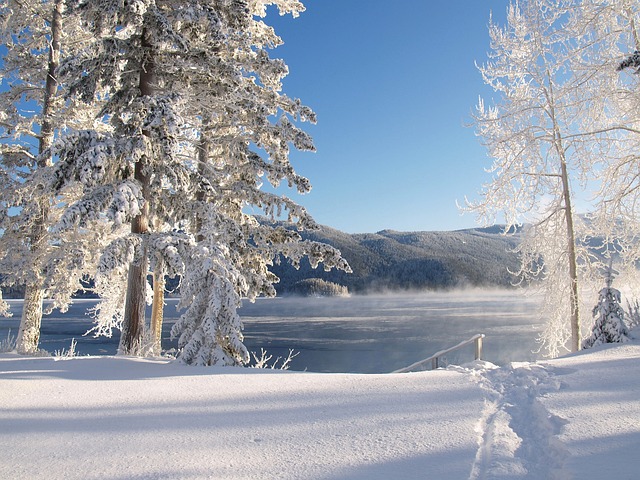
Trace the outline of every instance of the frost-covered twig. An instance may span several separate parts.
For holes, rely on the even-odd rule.
[[[73,337],[68,351],[63,348],[60,350],[55,350],[54,353],[55,360],[61,360],[73,358],[79,355],[76,349],[77,341]]]
[[[253,358],[255,363],[249,367],[253,368],[264,369],[272,369],[289,370],[291,361],[300,354],[300,352],[296,352],[292,349],[290,349],[287,357],[283,359],[283,356],[278,356],[272,363],[268,363],[273,359],[273,355],[268,353],[264,348],[261,348],[260,357],[254,352],[250,352]],[[277,365],[281,360],[282,362],[280,366]]]
[[[632,303],[627,300],[627,309],[625,317],[627,319],[627,323],[630,329],[640,325],[640,303],[636,298]]]
[[[16,338],[15,336],[11,334],[11,330],[9,329],[6,339],[0,341],[0,353],[6,353],[14,351],[16,348]]]

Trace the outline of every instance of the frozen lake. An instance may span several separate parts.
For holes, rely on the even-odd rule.
[[[500,291],[440,292],[357,296],[342,298],[293,298],[258,299],[254,304],[246,303],[240,311],[245,323],[245,343],[250,351],[260,352],[261,346],[276,357],[287,354],[290,347],[300,354],[292,362],[291,369],[321,372],[380,373],[401,368],[469,338],[477,333],[485,333],[483,358],[499,365],[512,361],[530,361],[539,358],[535,339],[542,326],[535,315],[536,301],[517,292]],[[92,325],[84,311],[95,304],[95,300],[77,300],[66,314],[56,312],[43,318],[41,347],[51,352],[68,347],[73,337],[77,340],[77,350],[80,355],[114,354],[117,348],[118,333],[112,338],[97,338],[82,336]],[[9,328],[16,335],[21,311],[21,301],[11,301],[14,317],[0,319],[0,339],[6,339]],[[168,299],[165,314],[163,348],[170,348],[169,330],[179,315],[175,308],[176,300]],[[447,356],[446,362],[459,364],[473,359],[473,345]]]

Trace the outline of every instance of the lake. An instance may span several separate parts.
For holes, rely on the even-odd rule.
[[[252,304],[247,301],[240,311],[245,324],[245,344],[250,351],[259,352],[262,347],[275,357],[286,356],[290,348],[299,353],[291,363],[291,370],[322,372],[369,373],[389,372],[406,366],[469,338],[477,333],[485,333],[483,359],[501,365],[514,361],[530,361],[538,359],[536,338],[542,326],[535,312],[539,300],[516,291],[464,291],[365,295],[361,296],[322,298],[285,297],[259,300]],[[118,331],[113,338],[82,336],[93,325],[85,310],[95,304],[95,300],[75,300],[68,313],[55,312],[43,318],[40,347],[51,352],[68,347],[74,337],[78,343],[76,349],[80,355],[112,355],[117,351]],[[15,336],[18,330],[22,301],[10,300],[14,317],[0,319],[0,339],[6,339],[9,328]],[[166,299],[163,349],[175,346],[169,339],[169,329],[179,316],[175,299]],[[448,355],[444,362],[459,364],[473,360],[474,346],[470,346]]]

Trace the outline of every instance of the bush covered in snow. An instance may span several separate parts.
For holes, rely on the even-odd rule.
[[[628,330],[625,324],[624,319],[625,313],[621,306],[621,292],[611,286],[614,274],[613,270],[609,267],[606,273],[606,278],[607,286],[600,290],[598,303],[593,309],[593,315],[595,319],[591,335],[583,340],[582,345],[583,349],[589,348],[606,343],[620,343],[628,341]]]

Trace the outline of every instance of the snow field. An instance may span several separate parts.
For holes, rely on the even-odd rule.
[[[7,355],[0,357],[0,402],[4,406],[0,418],[0,478],[124,479],[129,478],[260,478],[264,479],[323,478],[394,478],[398,471],[409,478],[466,478],[477,449],[477,434],[473,431],[484,399],[481,391],[462,373],[451,371],[398,375],[315,374],[274,371],[185,367],[135,359],[88,357],[56,362],[52,359],[28,359]]]
[[[546,408],[562,418],[566,423],[558,437],[569,453],[566,465],[568,472],[582,472],[582,478],[621,480],[636,480],[640,477],[640,348],[636,339],[633,344],[609,344],[587,354],[583,353],[562,358],[549,362],[554,368],[554,373],[561,386],[557,393],[543,397],[541,401]],[[581,478],[576,475],[566,478]],[[636,329],[635,338],[639,336]]]
[[[67,360],[0,354],[0,479],[326,479],[545,480],[594,479],[636,480],[640,465],[640,342],[620,345],[608,345],[563,358],[539,363],[516,363],[500,368],[485,362],[430,372],[403,374],[323,374],[228,368],[187,367],[162,361],[120,357],[80,357]]]

